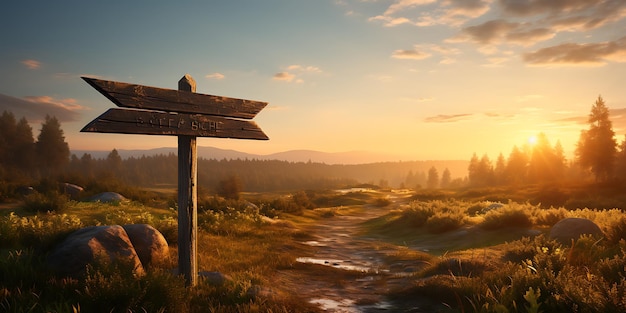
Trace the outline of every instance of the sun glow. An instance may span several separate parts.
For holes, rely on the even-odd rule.
[[[534,136],[530,136],[527,141],[529,145],[534,146],[537,142],[537,136],[533,135]]]

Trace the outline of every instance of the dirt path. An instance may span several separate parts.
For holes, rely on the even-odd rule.
[[[426,312],[414,304],[399,305],[388,301],[385,296],[386,292],[406,282],[406,274],[414,271],[424,265],[414,261],[394,262],[390,265],[388,256],[400,248],[374,239],[361,236],[362,222],[387,214],[389,209],[365,206],[360,210],[349,210],[339,215],[324,219],[308,230],[315,239],[301,243],[315,247],[314,255],[303,256],[298,259],[299,263],[293,269],[282,271],[279,275],[279,281],[285,288],[318,305],[326,312]],[[403,200],[396,195],[397,201]]]

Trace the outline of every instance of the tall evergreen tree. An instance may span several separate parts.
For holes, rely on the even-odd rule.
[[[590,170],[595,177],[596,181],[606,181],[610,178],[614,168],[617,149],[617,145],[609,116],[609,110],[601,96],[599,96],[592,108],[588,119],[589,129],[582,131],[577,145],[576,154],[578,163],[583,169]]]
[[[10,160],[11,152],[13,148],[13,141],[15,136],[16,128],[16,120],[12,112],[4,111],[0,116],[0,168],[7,170],[12,166]]]
[[[427,184],[426,184],[428,189],[434,189],[438,187],[439,185],[439,177],[437,169],[433,166],[429,169],[428,173]]]
[[[440,185],[443,188],[449,188],[452,181],[451,177],[451,173],[448,168],[445,168],[442,174]]]
[[[528,155],[521,150],[516,146],[514,146],[509,156],[507,163],[506,170],[505,179],[507,183],[515,185],[525,183],[527,182],[528,168]]]
[[[65,140],[64,134],[60,124],[57,118],[47,115],[41,129],[35,146],[37,161],[42,175],[47,176],[58,174],[64,169],[69,162],[70,152],[68,143]]]
[[[35,161],[34,157],[35,147],[32,128],[24,117],[23,117],[17,122],[16,129],[13,150],[13,163],[17,169],[21,170],[24,173],[31,172]]]

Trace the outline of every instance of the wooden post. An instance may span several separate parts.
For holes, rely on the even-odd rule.
[[[196,93],[196,82],[190,75],[186,74],[178,83],[178,90],[168,89],[82,77],[86,82],[111,101],[121,108],[109,109],[84,127],[80,132],[92,132],[178,136],[178,258],[179,272],[185,276],[187,286],[196,286],[198,270],[197,263],[197,154],[196,137],[209,137],[268,140],[266,135],[251,119],[266,106],[266,102],[209,95]]]
[[[184,136],[178,136],[178,258],[179,272],[185,276],[187,286],[196,286],[198,269],[197,266],[197,149],[195,136]],[[196,84],[194,79],[190,75],[186,74],[178,83],[178,90],[183,91],[196,92]]]

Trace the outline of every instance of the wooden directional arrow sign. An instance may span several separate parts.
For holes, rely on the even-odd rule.
[[[223,97],[178,90],[174,90],[82,77],[85,81],[118,106],[125,109],[110,109],[84,127],[80,132],[90,132],[113,133],[188,136],[267,140],[269,139],[255,123],[246,119],[251,119],[268,104],[264,102]]]
[[[195,93],[195,82],[191,76],[185,75],[179,82],[179,90],[172,90],[82,77],[85,81],[118,106],[123,107],[110,109],[84,127],[81,131],[86,132],[162,135],[178,135],[178,240],[179,270],[185,277],[188,286],[195,286],[197,282],[197,150],[196,137],[214,137],[268,140],[267,136],[252,120],[268,103],[263,102],[215,96]]]

